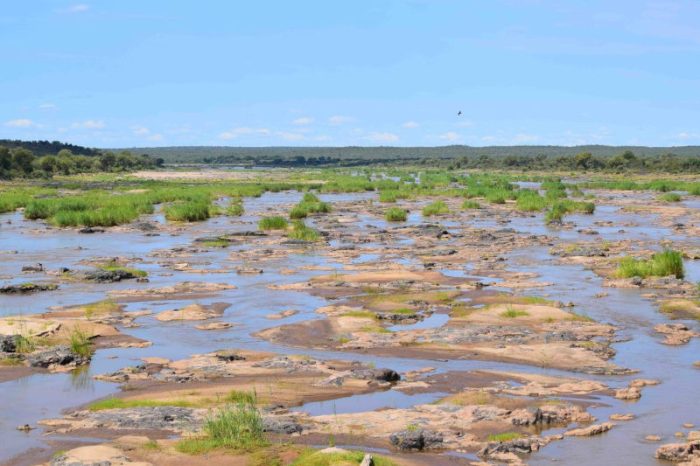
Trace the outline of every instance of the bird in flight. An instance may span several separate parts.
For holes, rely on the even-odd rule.
[[[462,110],[458,111],[457,116],[461,116],[462,115],[462,111],[460,111]]]

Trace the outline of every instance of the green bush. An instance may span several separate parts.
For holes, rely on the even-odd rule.
[[[518,192],[516,204],[517,209],[526,212],[536,212],[544,210],[547,206],[547,200],[534,191],[530,190],[523,190]]]

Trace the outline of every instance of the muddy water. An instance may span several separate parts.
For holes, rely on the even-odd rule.
[[[182,261],[207,263],[201,268],[224,269],[223,273],[195,274],[162,268],[149,254],[156,250],[189,245],[197,237],[238,230],[253,230],[259,216],[275,213],[299,201],[301,193],[269,193],[245,202],[246,215],[239,219],[216,218],[171,234],[150,237],[138,232],[111,232],[89,235],[44,227],[41,223],[25,221],[19,213],[0,215],[0,275],[2,283],[41,281],[42,275],[19,274],[22,265],[40,262],[50,271],[64,266],[79,270],[79,261],[96,257],[126,256],[141,260],[133,264],[149,272],[150,287],[161,287],[185,281],[201,281],[234,284],[238,289],[225,291],[214,298],[197,300],[201,304],[224,302],[232,304],[219,320],[235,325],[226,331],[205,332],[194,329],[194,323],[180,322],[162,323],[149,316],[137,320],[140,327],[122,330],[126,333],[153,342],[151,347],[101,350],[96,354],[90,367],[76,374],[39,374],[0,384],[0,461],[43,444],[41,428],[25,434],[14,429],[18,425],[58,416],[62,410],[77,406],[117,391],[117,385],[92,380],[92,376],[139,363],[141,357],[156,356],[177,359],[222,348],[242,348],[288,353],[303,353],[314,357],[358,360],[401,371],[432,367],[437,371],[487,369],[536,372],[564,376],[561,371],[490,362],[414,360],[290,348],[256,339],[251,334],[280,323],[264,316],[291,308],[300,312],[283,323],[321,318],[313,311],[327,302],[304,293],[268,290],[267,285],[299,282],[326,271],[302,270],[303,266],[343,267],[311,250],[254,265],[265,269],[262,275],[237,275],[232,267],[252,265],[228,257],[234,252],[247,246],[233,246],[224,250],[214,250]],[[534,272],[555,285],[527,293],[575,303],[577,312],[621,327],[621,335],[631,340],[616,344],[616,364],[641,370],[639,376],[662,379],[662,385],[646,389],[642,399],[634,404],[607,399],[590,410],[603,421],[613,412],[634,412],[639,419],[622,424],[601,437],[556,441],[528,459],[531,464],[609,464],[624,451],[625,464],[655,464],[653,453],[657,445],[643,441],[647,434],[659,434],[668,442],[684,422],[700,423],[700,410],[695,397],[699,372],[691,364],[700,357],[698,339],[682,347],[663,346],[651,330],[654,324],[666,321],[651,302],[642,298],[638,290],[602,288],[600,278],[581,267],[558,264],[544,247],[518,251],[508,257],[508,270]],[[639,239],[656,245],[660,239],[692,240],[665,228],[654,226],[651,216],[620,211],[616,206],[599,205],[594,216],[570,216],[576,228],[558,230],[545,227],[541,215],[508,217],[505,225],[490,218],[474,220],[474,226],[498,229],[506,227],[527,234],[546,234],[558,241],[592,240],[577,229],[593,228],[600,232],[599,239]],[[3,296],[0,300],[0,315],[39,313],[54,305],[80,304],[104,299],[108,290],[138,287],[132,282],[120,284],[64,284],[55,292],[24,296]],[[310,403],[297,409],[314,414],[330,414],[392,407],[401,408],[436,400],[442,393],[410,395],[393,390],[319,403]],[[149,310],[157,312],[190,304],[193,300],[128,303],[126,311]],[[391,228],[383,219],[362,214],[353,228]],[[322,195],[323,200],[334,203],[353,202],[372,198],[373,194]],[[414,325],[423,328],[443,325],[447,316],[436,314]],[[595,377],[614,386],[624,386],[632,377]],[[354,259],[355,264],[387,259],[369,252]],[[689,279],[698,280],[698,262],[688,262]],[[464,271],[449,271],[450,276],[469,275],[470,264],[464,264]],[[414,209],[409,224],[424,222]],[[294,275],[279,274],[281,268],[298,269]],[[613,221],[613,226],[595,226],[600,222]],[[602,290],[609,294],[603,298],[594,298]],[[161,222],[163,218],[156,214],[149,220]],[[403,258],[403,263],[413,263],[412,258]]]

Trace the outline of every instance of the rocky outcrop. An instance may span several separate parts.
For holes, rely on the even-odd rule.
[[[655,457],[658,459],[676,462],[683,462],[700,461],[700,440],[690,441],[692,442],[669,444],[663,445],[656,450]]]
[[[263,430],[266,432],[278,434],[285,434],[289,435],[303,432],[303,426],[297,422],[295,419],[289,416],[276,416],[272,417],[263,417]]]
[[[57,289],[59,285],[53,284],[44,284],[26,283],[21,284],[0,286],[0,294],[23,294],[44,291],[52,291]]]
[[[436,432],[429,430],[420,428],[418,429],[409,429],[391,434],[389,438],[391,444],[400,450],[416,450],[420,451],[441,446],[443,442],[443,437],[441,433]]]
[[[91,359],[74,353],[67,345],[59,345],[54,347],[33,353],[28,356],[27,360],[32,367],[48,368],[54,366],[59,366],[80,365],[87,364]]]
[[[478,452],[478,455],[482,457],[489,457],[505,453],[523,454],[527,454],[538,450],[548,442],[538,437],[526,437],[524,438],[519,438],[503,442],[490,442]]]
[[[91,271],[84,274],[84,279],[101,283],[111,283],[129,279],[134,279],[138,276],[131,271],[124,269],[105,270],[99,269],[100,270]]]
[[[584,428],[573,429],[565,432],[563,436],[591,436],[598,435],[602,433],[606,432],[613,428],[615,424],[610,422],[605,422],[605,423],[594,425]]]
[[[353,378],[361,379],[366,380],[373,380],[385,382],[395,382],[400,380],[401,376],[395,371],[391,369],[385,368],[376,369],[370,368],[365,369],[357,369],[353,370],[351,374]]]

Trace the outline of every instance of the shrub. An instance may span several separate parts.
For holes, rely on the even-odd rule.
[[[663,277],[672,275],[679,279],[683,279],[685,274],[683,261],[681,253],[671,250],[666,250],[662,252],[654,254],[650,259],[636,259],[632,257],[626,257],[621,260],[617,269],[617,276],[624,278],[637,277],[659,276]]]
[[[342,451],[334,453],[324,453],[316,451],[312,449],[307,449],[300,454],[290,466],[342,466],[359,465],[362,461],[364,456],[364,452],[354,451]],[[379,455],[372,454],[372,464],[375,466],[396,466],[396,463]]]
[[[425,206],[422,211],[423,216],[427,216],[438,215],[449,213],[449,209],[447,205],[444,201],[435,201]]]
[[[405,221],[407,218],[407,211],[400,208],[392,207],[387,210],[385,215],[387,221]]]
[[[279,216],[274,216],[270,217],[265,217],[260,220],[258,224],[259,229],[264,230],[282,230],[287,228],[288,224],[287,220],[283,217]]]
[[[307,217],[309,212],[308,211],[306,207],[302,204],[298,204],[292,208],[289,215],[291,219],[302,219]]]

